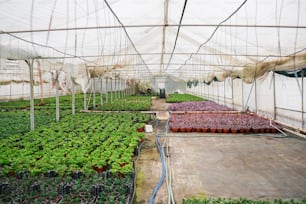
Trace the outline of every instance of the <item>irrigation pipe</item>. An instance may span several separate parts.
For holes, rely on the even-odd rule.
[[[153,204],[157,193],[163,182],[165,178],[166,168],[165,169],[164,156],[164,152],[162,147],[159,141],[159,137],[160,136],[156,135],[156,143],[158,150],[159,150],[162,162],[162,175],[159,181],[154,189],[152,194],[149,200],[149,204]]]
[[[166,163],[167,167],[166,168],[166,180],[168,192],[168,204],[175,204],[173,192],[172,187],[172,178],[170,162],[169,151],[169,139],[168,134],[169,120],[167,120],[165,130],[166,128],[165,137],[166,135],[165,141],[167,154]]]
[[[270,126],[274,128],[284,135],[286,138],[288,136],[285,132],[281,130],[277,127],[272,124],[272,120],[270,118]]]

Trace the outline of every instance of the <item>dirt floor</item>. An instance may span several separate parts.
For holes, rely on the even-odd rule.
[[[281,138],[282,134],[249,135],[251,136],[236,134],[224,134],[170,133],[166,134],[169,138],[170,155],[172,178],[172,187],[176,203],[182,203],[183,197],[191,197],[197,195],[211,197],[243,197],[255,199],[292,198],[300,199],[306,197],[306,140],[290,136]],[[150,197],[161,176],[161,162],[159,154],[155,145],[155,135],[163,131],[163,127],[165,123],[160,122],[154,133],[147,135],[137,165],[137,182],[136,203],[148,203]],[[167,192],[165,182],[157,195],[154,203],[167,203]],[[153,101],[153,107],[160,110],[164,110],[167,106],[163,99]]]

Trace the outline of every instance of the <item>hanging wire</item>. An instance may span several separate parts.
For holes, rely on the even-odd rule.
[[[56,6],[57,2],[57,0],[55,0],[53,4],[53,5],[49,21],[48,30],[46,38],[46,46],[48,46],[49,40],[50,31],[52,26],[53,16]]]
[[[245,5],[248,0],[244,0],[239,6],[238,8],[234,10],[235,11],[231,13],[228,17],[223,20],[216,26],[214,30],[210,36],[205,42],[200,45],[195,53],[191,53],[191,54],[188,59],[185,60],[184,64],[181,65],[178,69],[178,70],[181,69],[183,65],[187,65],[186,64],[193,56],[194,55],[198,53],[202,47],[206,45],[214,36],[215,34],[222,24],[229,20],[233,16]]]
[[[166,67],[165,71],[167,70],[171,62],[173,55],[174,52],[176,47],[177,41],[179,34],[181,26],[181,25],[183,18],[187,3],[188,0],[185,0],[183,8],[180,19],[177,32],[176,35],[176,36],[173,48],[168,62]]]
[[[83,35],[81,45],[81,51],[83,57],[84,55],[83,51],[85,39],[87,29],[85,29],[83,33]],[[86,20],[86,28],[88,25],[89,9],[88,1],[86,1],[86,13],[87,11]]]
[[[111,12],[115,17],[119,23],[122,27],[126,35],[133,47],[136,52],[140,58],[142,62],[151,75],[153,75],[153,74],[149,68],[148,67],[142,56],[138,50],[137,49],[134,43],[130,37],[124,25],[120,20],[119,18],[113,10],[109,4],[107,0],[104,0],[104,1]]]
[[[298,5],[297,20],[297,25],[299,25],[300,15],[300,0],[298,0]],[[297,73],[295,73],[296,75],[296,80],[299,90],[301,94],[301,96],[303,96],[303,92],[300,84],[298,80]],[[297,43],[298,35],[298,27],[296,30],[295,40],[294,47],[294,51],[296,52]],[[293,60],[293,64],[295,70],[296,64],[296,59],[294,55]]]

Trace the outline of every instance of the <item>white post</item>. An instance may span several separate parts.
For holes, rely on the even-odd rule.
[[[115,75],[114,87],[115,85],[114,92],[114,98],[116,101],[117,97],[117,80]]]
[[[92,83],[93,87],[93,109],[97,108],[96,107],[96,97],[95,93],[96,91],[95,82],[95,78],[92,78],[92,81],[93,85]]]
[[[100,104],[102,107],[103,103],[103,79],[104,78],[100,77],[101,86],[100,95]]]
[[[56,73],[56,77],[55,75],[56,79],[55,78],[56,82],[56,122],[60,121],[59,120],[59,87],[58,76],[59,74],[57,70]]]
[[[110,78],[111,84],[111,91],[110,100],[112,104],[113,98],[113,87],[112,82],[113,84],[112,78]]]
[[[34,94],[33,83],[34,85],[33,78],[33,69],[34,59],[30,60],[25,60],[25,61],[28,65],[29,66],[30,82],[30,127],[31,131],[35,129],[35,123],[34,119],[35,121],[34,112]]]
[[[71,88],[72,94],[72,115],[75,115],[75,93],[74,88],[74,84],[72,81],[72,90]]]
[[[86,90],[83,95],[84,97],[84,110],[87,110],[87,106],[86,101],[87,100],[86,97]]]
[[[108,103],[108,77],[106,77],[106,103]]]
[[[272,74],[273,82],[273,107],[274,105],[273,109],[274,107],[273,119],[276,120],[276,100],[275,85],[275,73],[273,70],[273,76]]]

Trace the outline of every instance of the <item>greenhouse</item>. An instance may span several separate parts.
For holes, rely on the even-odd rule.
[[[0,1],[0,203],[104,203],[108,204],[179,203],[188,204],[203,203],[306,204],[306,90],[306,2],[301,0],[222,0],[218,1],[200,0],[149,0],[145,1],[133,0],[29,0]]]

